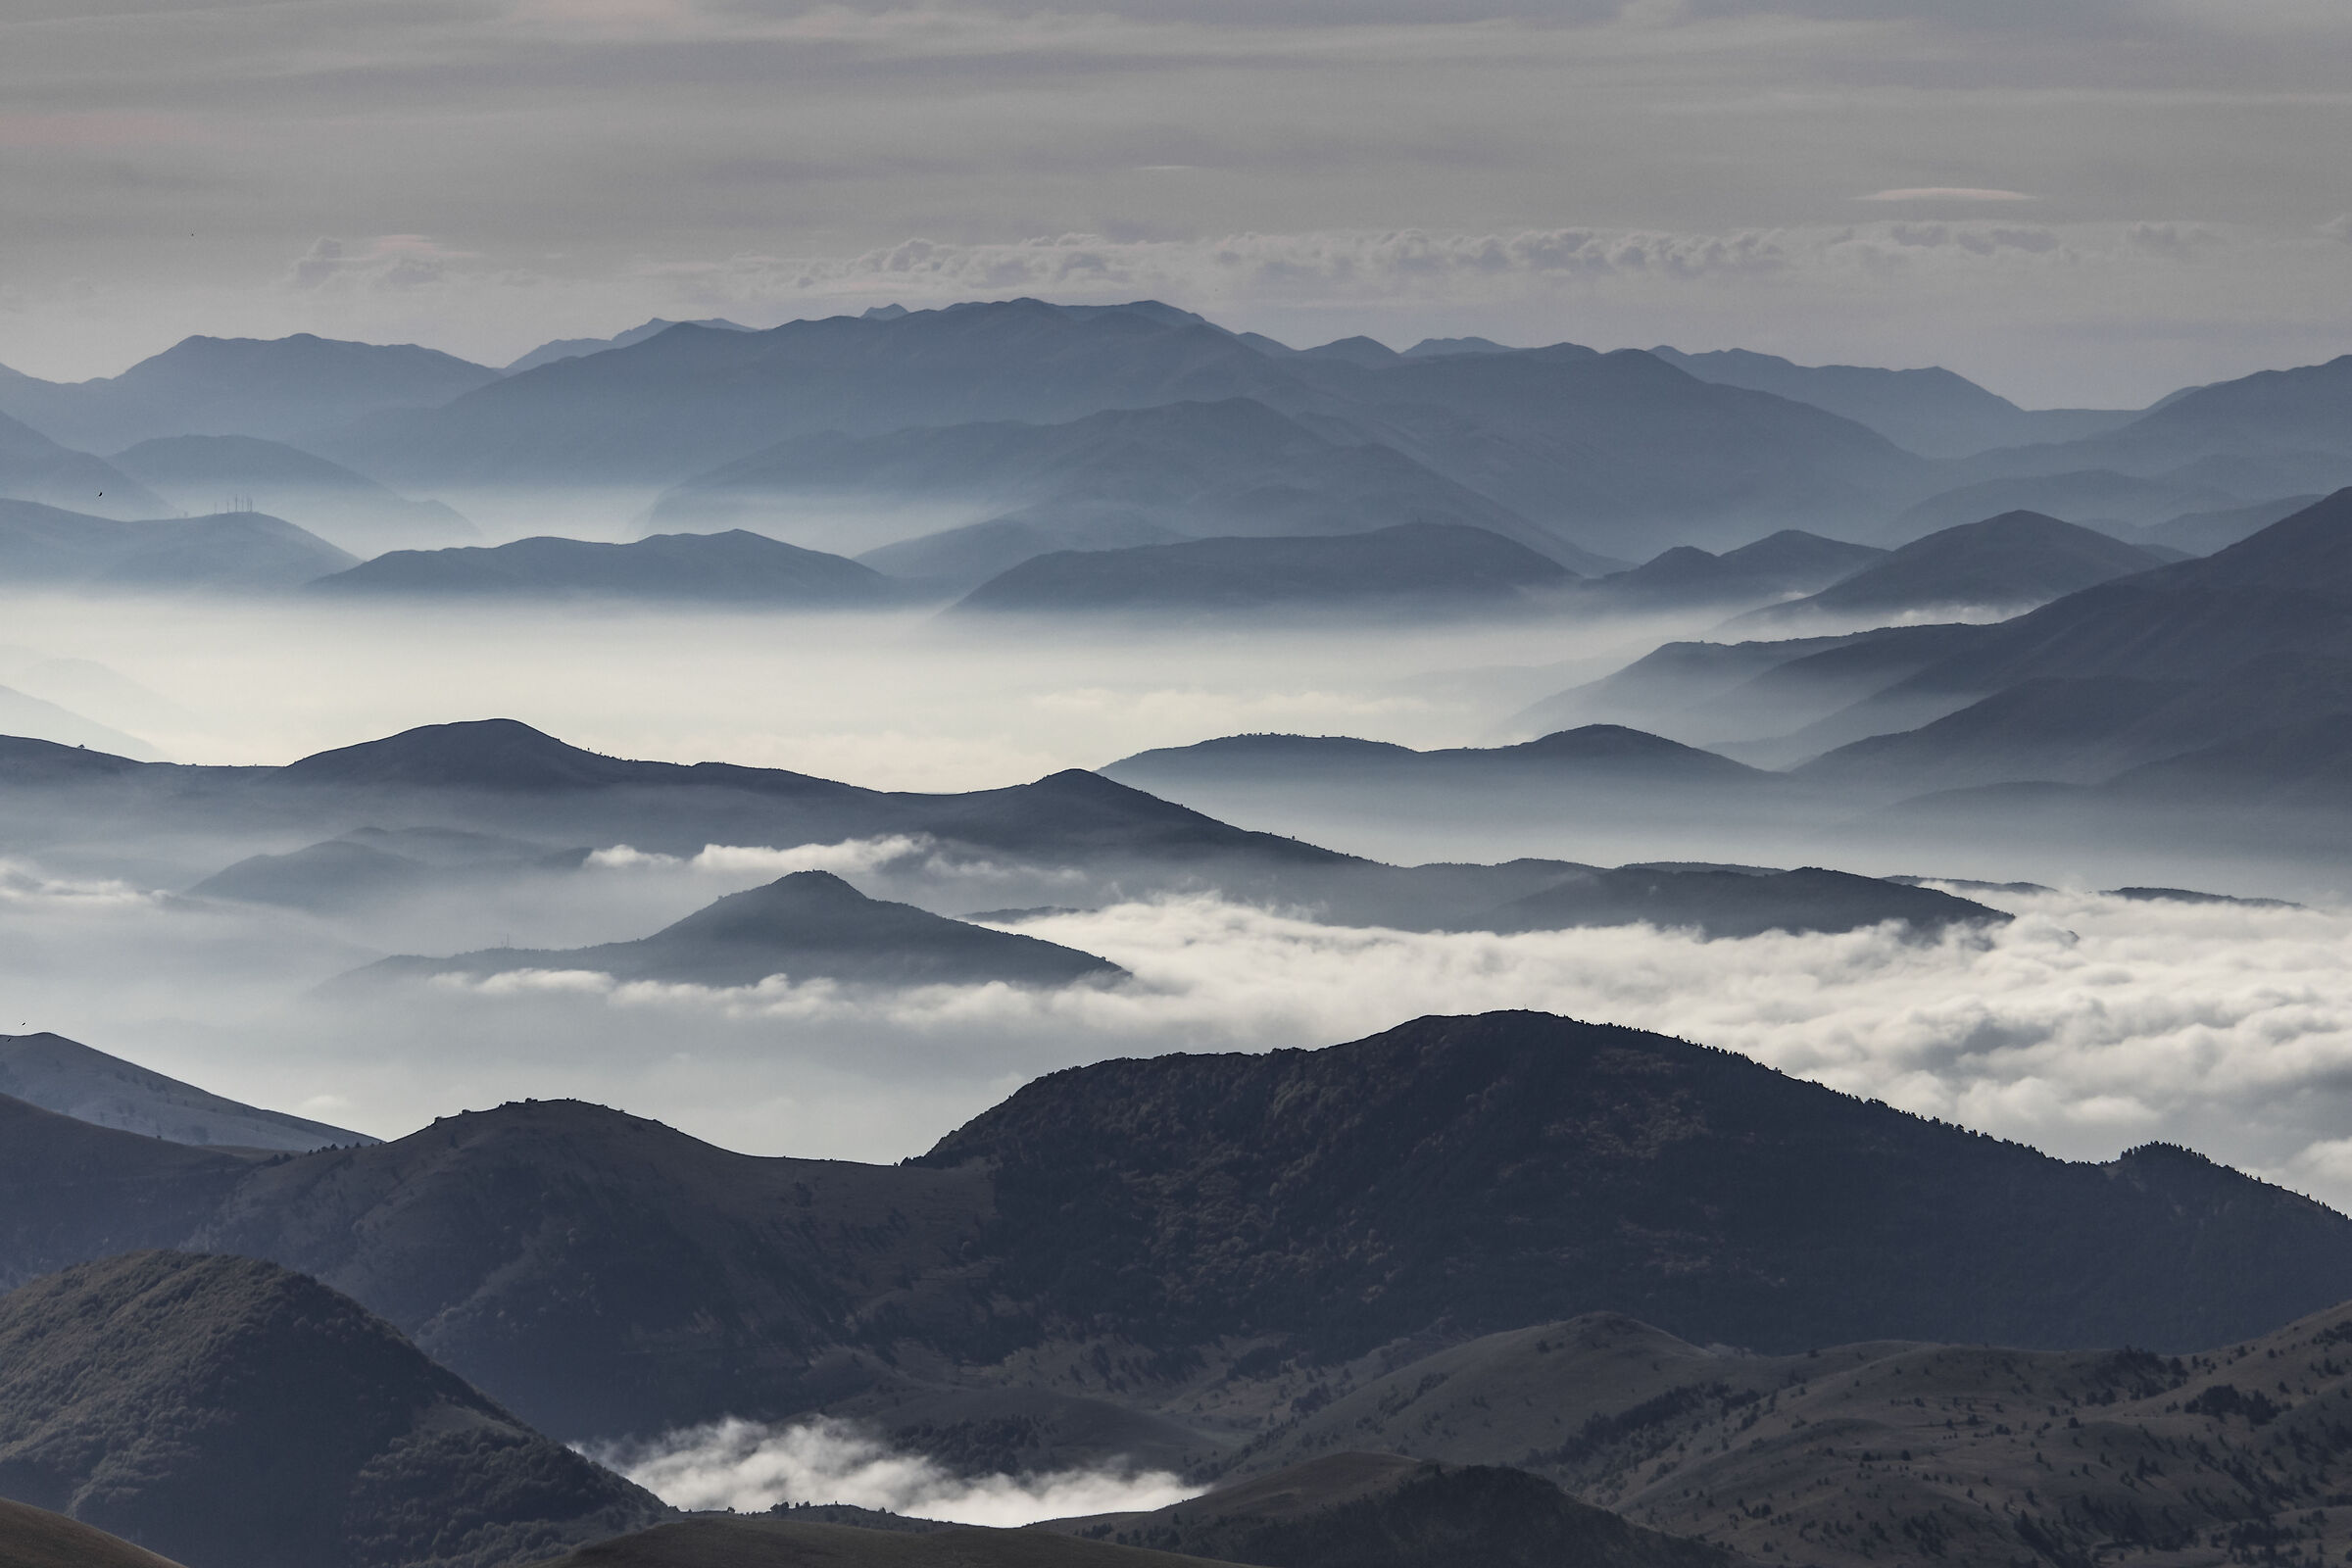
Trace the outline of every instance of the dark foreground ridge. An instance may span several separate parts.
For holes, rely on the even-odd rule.
[[[317,1282],[253,1259],[147,1251],[70,1269],[0,1298],[0,1486],[11,1497],[67,1514],[197,1568],[367,1568],[379,1564],[482,1568],[651,1522],[667,1512],[654,1497],[529,1429],[422,1354],[390,1325]]]
[[[2129,1343],[2193,1349],[2352,1297],[2352,1219],[2180,1150],[2150,1145],[2107,1165],[2076,1164],[1781,1075],[1742,1056],[1646,1033],[1522,1011],[1424,1019],[1330,1050],[1112,1061],[1042,1078],[941,1142],[920,1164],[990,1171],[1000,1216],[990,1235],[1001,1288],[1067,1314],[1072,1329],[1112,1326],[1151,1345],[1194,1345],[1220,1334],[1268,1333],[1330,1359],[1443,1322],[1472,1332],[1604,1306],[1705,1340],[1774,1349],[1889,1337],[2051,1347]]]
[[[0,1101],[0,1270],[16,1280],[136,1246],[187,1246],[271,1259],[348,1293],[523,1417],[564,1438],[601,1438],[750,1412],[772,1419],[864,1396],[929,1399],[934,1365],[993,1387],[1017,1354],[1034,1367],[1118,1350],[1107,1371],[1019,1373],[1053,1399],[1133,1411],[1240,1354],[1330,1365],[1404,1341],[1457,1339],[1595,1310],[1631,1313],[1688,1340],[1777,1351],[1874,1339],[2197,1350],[2352,1298],[2352,1219],[2183,1151],[2151,1145],[2106,1164],[2073,1163],[1787,1077],[1744,1058],[1641,1031],[1512,1012],[1426,1019],[1333,1049],[1107,1062],[1041,1079],[899,1167],[731,1154],[650,1121],[572,1102],[522,1103],[450,1118],[386,1145],[276,1157],[168,1145]],[[1189,1440],[1135,1431],[1174,1461]]]

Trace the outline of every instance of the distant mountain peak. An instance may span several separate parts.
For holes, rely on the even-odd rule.
[[[514,718],[491,718],[421,726],[380,739],[308,756],[281,768],[282,775],[303,782],[523,789],[570,788],[621,782],[659,765],[609,758],[571,746]]]

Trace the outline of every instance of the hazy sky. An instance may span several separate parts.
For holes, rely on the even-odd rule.
[[[11,0],[0,19],[0,365],[61,378],[112,372],[190,332],[413,339],[499,363],[550,336],[612,332],[651,316],[727,314],[759,325],[884,301],[1159,296],[1301,342],[1364,330],[1394,342],[1473,330],[1518,342],[1762,347],[1811,359],[1949,364],[2026,401],[2142,401],[2177,384],[2352,351],[2352,11],[2339,0],[1041,0],[807,4],[792,0]]]

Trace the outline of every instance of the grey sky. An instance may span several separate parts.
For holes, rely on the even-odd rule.
[[[757,324],[890,300],[1156,295],[1290,338],[1483,333],[1508,340],[1754,347],[1814,359],[1950,364],[2026,402],[2142,401],[2178,384],[2351,351],[2352,18],[2338,0],[1061,0],[1032,5],[796,5],[767,0],[12,0],[0,43],[0,364],[50,376],[107,373],[192,331],[412,339],[498,363],[549,337],[611,332],[652,316],[728,314]],[[1872,193],[2014,191],[2017,200]]]

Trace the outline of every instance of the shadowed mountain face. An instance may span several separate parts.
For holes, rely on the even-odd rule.
[[[1126,972],[1106,960],[1051,943],[939,916],[907,905],[871,900],[832,873],[806,870],[723,899],[645,939],[558,952],[497,949],[441,959],[395,956],[357,972],[360,977],[403,978],[438,975],[484,976],[520,970],[579,970],[609,974],[619,980],[652,980],[718,986],[751,986],[773,975],[885,986],[1004,983],[1042,987],[1124,978]]]
[[[79,514],[125,519],[159,516],[173,510],[159,496],[100,458],[68,448],[17,420],[0,414],[0,497],[68,510]]]
[[[490,548],[395,551],[312,583],[317,593],[491,598],[604,597],[706,604],[850,607],[873,607],[891,599],[891,587],[879,573],[855,562],[737,530],[718,534],[663,534],[620,545],[541,536]]]
[[[0,1094],[78,1120],[189,1145],[300,1151],[375,1142],[362,1134],[231,1101],[50,1033],[0,1037]]]
[[[1211,613],[1290,606],[1304,608],[1380,607],[1393,610],[1496,607],[1567,588],[1577,574],[1523,545],[1479,528],[1414,522],[1368,533],[1303,538],[1221,538],[1127,549],[1057,553],[1029,560],[978,587],[957,604],[956,610],[1044,613],[1145,612]]]
[[[2177,1150],[2076,1165],[1784,1077],[1738,1056],[1632,1031],[1506,1012],[1426,1020],[1331,1050],[1112,1062],[1043,1078],[905,1166],[737,1156],[641,1119],[571,1102],[528,1103],[447,1119],[390,1145],[274,1158],[176,1147],[0,1102],[0,1262],[19,1276],[131,1246],[183,1245],[270,1259],[310,1273],[413,1332],[430,1353],[550,1430],[578,1439],[707,1420],[729,1411],[772,1418],[941,1378],[967,1393],[1122,1342],[1118,1388],[1090,1377],[1046,1389],[1144,1410],[1247,1341],[1277,1360],[1331,1364],[1424,1331],[1449,1339],[1601,1309],[1637,1312],[1686,1337],[1788,1351],[1821,1342],[1894,1336],[2050,1346],[2212,1344],[2352,1296],[2352,1220]]]
[[[188,519],[120,521],[85,515],[24,502],[0,501],[0,584],[73,587],[105,591],[279,591],[357,564],[355,557],[288,522],[263,514],[237,513]]]
[[[1330,1454],[1150,1513],[1057,1522],[1047,1527],[1079,1536],[1272,1568],[1726,1568],[1744,1560],[1719,1547],[1636,1527],[1604,1509],[1572,1499],[1551,1483],[1523,1471],[1496,1466],[1452,1467],[1381,1453]]]
[[[1702,380],[1766,392],[1812,405],[1860,423],[1909,451],[1931,458],[1958,458],[1992,448],[2077,439],[2118,427],[2136,416],[2132,412],[2096,410],[2026,410],[1942,368],[1896,369],[1844,366],[1802,367],[1781,357],[1735,349],[1689,354],[1661,346],[1650,353]]]
[[[298,1274],[245,1258],[147,1251],[73,1268],[0,1297],[0,1488],[18,1499],[68,1514],[197,1568],[483,1568],[653,1522],[666,1512],[654,1497],[523,1426],[349,1298]]]
[[[2106,778],[2135,766],[2123,800],[2101,796],[2110,806],[2172,802],[2225,814],[2286,807],[2340,812],[2341,797],[2328,782],[2339,751],[2333,736],[2352,708],[2344,672],[2352,663],[2352,491],[2344,491],[2214,555],[2089,588],[2000,625],[1978,628],[1943,656],[1907,671],[1862,701],[1893,712],[1909,702],[1937,703],[1948,717],[1924,728],[1880,724],[1881,738],[1821,760],[1824,774],[1918,781],[1947,770],[1952,784],[1980,783],[1995,772],[2011,780]],[[2052,800],[2030,812],[2034,815],[2094,804]]]
[[[1366,1444],[1450,1464],[1519,1463],[1649,1528],[1704,1536],[1766,1560],[1846,1565],[1925,1561],[1992,1568],[2028,1561],[2073,1564],[2127,1550],[2180,1561],[2335,1561],[2352,1542],[2352,1520],[2325,1500],[2342,1490],[2352,1458],[2341,1412],[2352,1399],[2351,1309],[2338,1305],[2259,1337],[2178,1357],[2115,1348],[2057,1353],[1984,1347],[1879,1342],[1768,1357],[1705,1349],[1613,1314],[1542,1324],[1458,1345],[1370,1378],[1322,1380],[1327,1398],[1244,1451],[1240,1464],[1279,1463]],[[2154,1148],[2139,1158],[2189,1158]]]
[[[165,496],[179,510],[196,512],[226,508],[234,498],[260,511],[293,518],[308,529],[364,557],[398,547],[454,543],[479,537],[469,521],[439,502],[408,500],[358,473],[285,444],[246,435],[166,437],[145,441],[116,455],[113,462]]]
[[[1955,611],[2011,609],[2041,604],[2091,585],[2164,564],[2167,559],[2101,533],[2034,513],[2013,512],[1927,535],[1813,595],[1738,618],[1726,629],[1755,629],[1809,620],[1949,616]]]
[[[431,407],[499,378],[497,371],[422,347],[361,344],[300,334],[276,340],[191,337],[116,376],[75,383],[53,383],[27,377],[0,380],[0,410],[70,446],[115,452],[154,438],[186,435],[246,435],[283,441],[333,428],[374,411]]]

